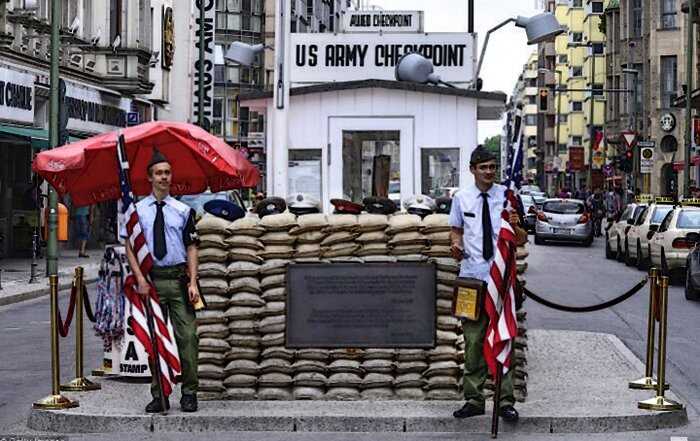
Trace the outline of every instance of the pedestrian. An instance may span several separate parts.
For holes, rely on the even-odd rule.
[[[470,160],[470,170],[474,177],[474,183],[456,193],[453,198],[449,223],[451,227],[451,251],[454,258],[460,262],[460,278],[469,278],[484,282],[488,281],[490,266],[493,261],[495,245],[500,229],[501,213],[504,207],[506,187],[495,183],[496,177],[496,158],[492,153],[479,146],[472,154]],[[462,320],[465,345],[465,357],[463,387],[466,402],[463,407],[452,414],[457,418],[464,418],[484,414],[485,400],[483,389],[487,374],[487,365],[483,355],[483,343],[489,319],[482,306],[480,315],[476,321]],[[512,422],[517,421],[518,413],[514,407],[512,369],[503,378],[499,414],[504,420]],[[527,232],[518,226],[521,222],[517,212],[511,212],[510,222],[516,231],[519,243],[527,242]],[[484,294],[479,301],[483,304]]]
[[[185,204],[170,196],[170,188],[172,180],[171,163],[155,148],[147,168],[148,179],[152,186],[152,193],[137,203],[136,208],[147,245],[152,254],[154,264],[150,274],[162,305],[167,307],[169,317],[173,324],[182,370],[182,397],[180,401],[182,412],[193,412],[197,411],[198,367],[198,342],[193,305],[199,302],[200,295],[197,284],[198,259],[197,246],[198,239],[195,227],[195,211]],[[149,288],[145,275],[140,272],[136,257],[127,239],[126,251],[130,266],[137,281],[139,293],[146,298]],[[146,413],[163,412],[157,378],[151,365],[152,378],[151,393],[153,400],[146,407]],[[123,225],[120,233],[121,237],[126,237],[126,229]],[[165,400],[166,409],[170,404]]]
[[[73,218],[76,228],[76,237],[78,241],[78,256],[82,258],[88,258],[89,256],[86,251],[88,239],[89,241],[90,232],[94,214],[94,209],[92,205],[85,205],[87,206],[75,207],[73,209]]]

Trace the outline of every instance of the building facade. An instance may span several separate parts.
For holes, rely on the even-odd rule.
[[[642,0],[622,1],[612,0],[606,9],[605,15],[608,52],[606,59],[609,69],[605,87],[626,90],[610,98],[607,104],[606,121],[607,129],[606,140],[611,147],[608,151],[609,157],[621,154],[625,147],[620,137],[622,131],[631,130],[638,133],[638,140],[654,147],[654,164],[651,173],[640,174],[638,154],[635,154],[634,169],[629,173],[616,172],[622,184],[628,188],[651,193],[675,196],[683,193],[683,166],[685,159],[685,129],[683,109],[673,107],[675,97],[683,94],[682,89],[686,76],[684,57],[686,45],[686,16],[681,14],[681,0]],[[691,167],[691,177],[695,175],[695,167]]]
[[[175,69],[178,58],[175,53],[177,35],[187,38],[186,26],[175,26],[173,0],[141,0],[137,1],[113,0],[98,2],[87,0],[65,0],[61,2],[59,65],[65,92],[60,108],[66,121],[64,140],[71,141],[154,119],[163,114],[183,120],[183,109],[174,109],[169,101],[173,83],[187,84],[188,71]],[[0,104],[0,257],[31,251],[31,234],[38,221],[31,167],[33,156],[37,151],[48,147],[50,39],[50,0],[27,1],[13,0],[0,3],[0,82],[5,98]]]

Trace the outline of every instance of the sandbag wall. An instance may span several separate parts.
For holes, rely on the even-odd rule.
[[[344,400],[461,400],[464,343],[460,322],[451,315],[452,284],[459,271],[459,264],[450,257],[448,215],[431,214],[424,219],[405,213],[388,216],[374,214],[344,215],[309,214],[297,217],[289,212],[262,218],[248,217],[231,222],[206,214],[196,225],[200,236],[199,267],[200,284],[209,308],[198,313],[200,399],[218,400],[295,400],[299,399]],[[294,350],[285,348],[286,266],[298,262],[402,262],[435,262],[437,269],[437,346],[433,349],[306,349]],[[525,346],[524,313],[518,313],[522,328],[518,343],[516,375],[516,399],[525,400],[524,352]],[[524,272],[525,250],[519,250],[519,273]]]

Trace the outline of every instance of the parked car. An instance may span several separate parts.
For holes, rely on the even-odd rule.
[[[695,301],[700,300],[700,233],[692,232],[686,235],[686,241],[693,244],[691,250],[688,255],[686,263],[685,296],[686,299]]]
[[[537,219],[535,233],[535,244],[542,244],[549,240],[556,241],[578,242],[590,247],[593,240],[592,220],[582,200],[554,198],[545,200],[542,210],[537,213]]]
[[[537,216],[537,211],[542,207],[538,207],[533,196],[529,194],[519,194],[523,205],[523,210],[525,215],[524,224],[526,230],[530,233],[534,233],[536,224]]]
[[[531,194],[531,192],[541,192],[540,186],[536,185],[522,185],[519,191],[520,194]]]
[[[618,219],[607,227],[605,237],[606,235],[605,258],[610,259],[616,258],[619,261],[623,261],[626,237],[629,230],[633,225],[635,220],[646,206],[646,204],[630,203],[626,207]]]
[[[547,197],[546,193],[539,191],[531,191],[530,194],[534,199],[540,210],[542,209],[542,206],[547,199]]]
[[[644,208],[635,221],[634,225],[628,230],[625,251],[624,260],[627,265],[636,265],[639,270],[645,269],[648,263],[649,253],[649,241],[665,217],[674,207],[669,202],[654,202]]]
[[[195,210],[198,218],[204,214],[204,204],[209,201],[219,199],[227,200],[236,204],[243,208],[245,208],[244,202],[239,194],[235,191],[223,191],[214,193],[207,191],[203,193],[192,195],[184,195],[178,198],[180,201],[186,204]]]
[[[680,205],[669,211],[656,232],[650,240],[650,255],[652,264],[661,268],[662,274],[675,277],[685,270],[688,255],[694,244],[686,239],[687,234],[693,232],[700,232],[700,207]]]

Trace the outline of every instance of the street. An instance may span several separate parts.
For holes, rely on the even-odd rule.
[[[48,299],[44,298],[0,308],[0,343],[4,349],[1,368],[0,387],[3,392],[0,405],[0,433],[27,433],[25,422],[32,402],[48,394],[50,387],[48,316]],[[568,245],[531,245],[527,277],[529,289],[550,300],[571,305],[590,305],[618,296],[639,281],[643,274],[637,270],[603,258],[603,241],[598,238],[590,248]],[[688,407],[689,426],[681,429],[650,432],[607,434],[603,435],[571,434],[546,436],[502,434],[499,438],[525,440],[545,439],[560,440],[588,439],[639,440],[668,440],[672,437],[693,437],[700,433],[697,414],[700,407],[700,387],[696,379],[700,373],[700,351],[693,350],[700,304],[686,301],[680,286],[670,288],[667,378],[673,390]],[[644,360],[648,292],[646,288],[630,299],[609,310],[584,314],[563,313],[544,308],[531,300],[526,301],[529,328],[590,331],[612,333],[621,338],[640,359]],[[235,435],[237,439],[297,439],[301,440],[330,439],[465,439],[454,434],[396,434],[388,433],[358,434],[244,433]],[[101,345],[86,323],[86,372],[98,365]],[[62,381],[73,377],[73,334],[62,340]],[[230,439],[232,435],[227,433],[213,433],[206,436],[213,439]],[[191,439],[189,434],[168,434],[167,439]],[[123,434],[100,435],[99,439],[119,439]],[[68,295],[64,291],[60,297],[64,313]],[[93,435],[75,435],[75,439],[98,439]],[[650,397],[650,393],[639,391],[640,400]],[[92,295],[95,289],[92,285],[87,288]],[[469,439],[489,439],[478,435]]]

